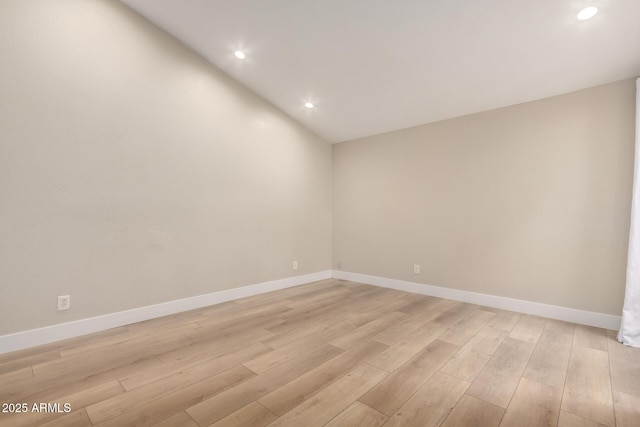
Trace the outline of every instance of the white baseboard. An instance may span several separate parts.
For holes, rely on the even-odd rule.
[[[443,298],[529,314],[586,325],[598,327],[617,331],[620,327],[621,317],[612,315],[569,308],[497,296],[411,282],[337,270],[333,270],[333,278],[342,279],[382,287]]]
[[[621,318],[617,316],[491,295],[374,276],[335,270],[328,270],[319,272],[261,283],[138,308],[36,329],[0,336],[0,354],[88,334],[116,327],[242,298],[331,278],[342,279],[382,287],[476,304],[592,326],[614,330],[619,330]]]
[[[142,321],[242,298],[331,278],[331,270],[330,270],[256,284],[167,302],[109,314],[31,330],[0,336],[0,354],[36,346],[100,331]]]

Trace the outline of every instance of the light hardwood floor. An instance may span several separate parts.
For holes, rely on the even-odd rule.
[[[469,304],[338,280],[328,280],[139,323],[15,353],[0,355],[0,402],[5,403],[63,403],[71,404],[71,412],[0,413],[0,426],[125,426],[142,425],[179,426],[503,426],[640,426],[640,350],[622,346],[616,341],[614,332]]]

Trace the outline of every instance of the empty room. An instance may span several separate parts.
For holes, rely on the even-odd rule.
[[[640,0],[441,1],[427,0],[0,0],[0,426],[254,426],[422,426],[640,426]]]

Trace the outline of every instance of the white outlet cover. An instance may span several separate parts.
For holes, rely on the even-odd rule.
[[[66,295],[62,296],[58,296],[58,311],[62,311],[71,309],[70,308],[70,297],[69,295]]]

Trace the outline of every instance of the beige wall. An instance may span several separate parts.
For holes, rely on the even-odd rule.
[[[301,274],[331,269],[332,147],[247,90],[116,1],[101,0],[0,1],[0,335],[295,275],[290,262],[299,260]],[[619,315],[622,302],[632,173],[634,90],[632,79],[558,97],[335,145],[333,149],[333,264],[342,263],[344,270]],[[56,295],[72,296],[72,311],[56,312]],[[422,265],[421,275],[411,273],[414,262]]]
[[[333,147],[333,268],[342,263],[342,270],[611,314],[620,315],[623,300],[633,163],[635,93],[634,80],[627,80],[561,96],[339,144]],[[421,275],[413,275],[413,264],[421,264]]]
[[[329,269],[331,265],[331,146],[238,84],[121,4],[111,0],[31,0],[0,2],[0,335],[225,289]],[[71,294],[72,311],[57,313],[56,296]],[[300,270],[292,271],[292,260],[299,260]]]

